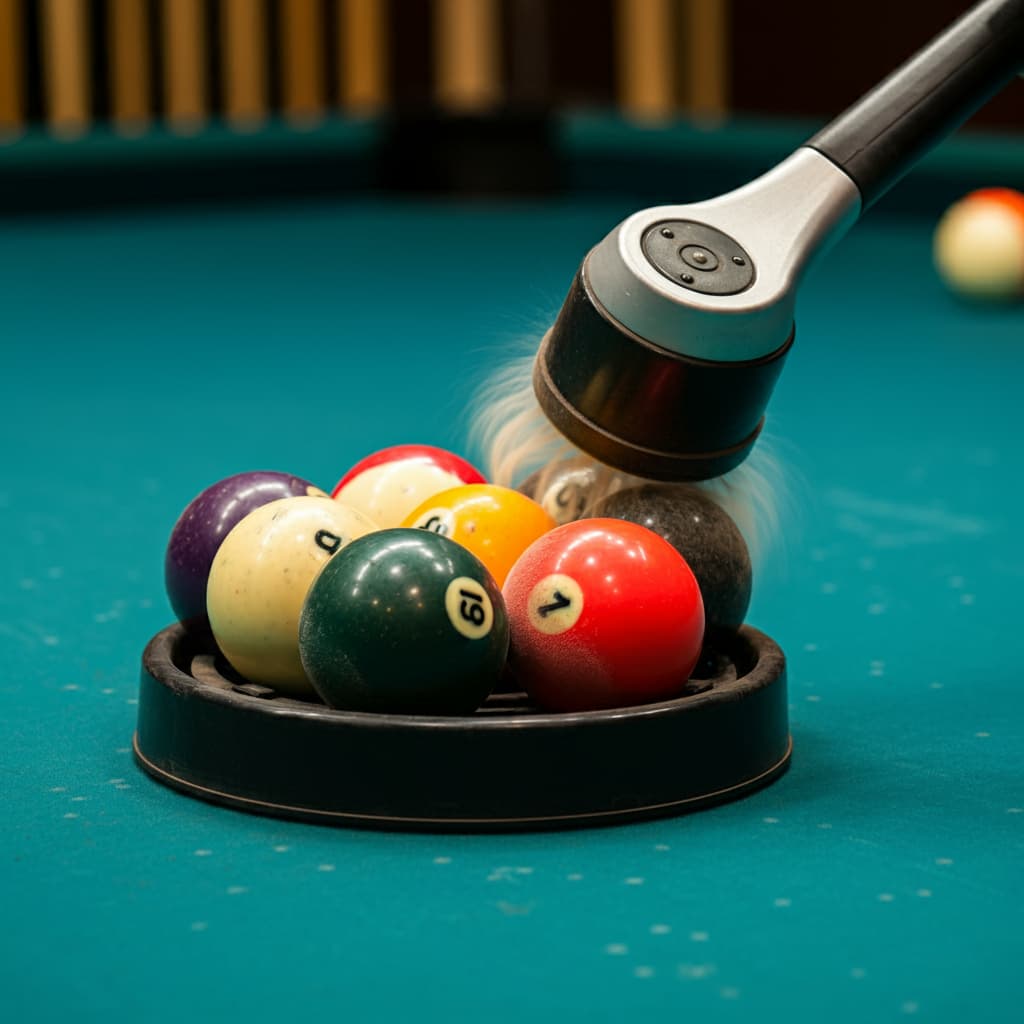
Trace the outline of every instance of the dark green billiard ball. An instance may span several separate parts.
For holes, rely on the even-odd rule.
[[[450,539],[428,531],[400,528],[373,532],[351,542],[326,563],[307,594],[299,623],[299,650],[305,673],[324,701],[334,708],[375,712],[445,715],[469,714],[479,707],[497,684],[505,664],[509,639],[508,621],[500,589],[481,562],[472,553]]]
[[[664,538],[682,554],[696,577],[704,600],[707,638],[712,639],[718,633],[735,631],[743,622],[750,603],[752,587],[752,567],[748,547],[733,520],[714,500],[698,489],[688,485],[647,484],[618,491],[599,502],[586,516],[619,518],[647,527]]]

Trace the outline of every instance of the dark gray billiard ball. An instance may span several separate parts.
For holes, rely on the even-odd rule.
[[[683,555],[697,579],[704,601],[707,637],[713,638],[716,633],[733,632],[743,623],[750,603],[752,584],[752,565],[746,542],[730,516],[709,496],[693,486],[668,484],[646,484],[619,491],[605,498],[587,512],[586,517],[607,517],[623,519],[647,527],[664,538]]]

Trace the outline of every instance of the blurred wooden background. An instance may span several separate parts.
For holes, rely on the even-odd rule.
[[[330,117],[394,113],[472,115],[594,109],[653,124],[679,119],[714,122],[732,115],[822,119],[839,111],[970,5],[964,0],[934,0],[913,4],[879,0],[830,5],[817,0],[438,0],[0,0],[0,136],[13,140],[38,126],[61,138],[73,138],[109,122],[122,135],[143,134],[159,124],[185,134],[217,121],[247,131],[281,119],[303,128]],[[990,103],[971,123],[971,128],[1024,133],[1024,82],[1016,82]]]

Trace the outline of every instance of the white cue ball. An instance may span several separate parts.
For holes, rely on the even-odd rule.
[[[934,238],[934,258],[939,273],[951,290],[965,297],[994,300],[1011,300],[1024,296],[1024,195],[1009,189],[994,188],[973,192],[951,206],[939,221]]]

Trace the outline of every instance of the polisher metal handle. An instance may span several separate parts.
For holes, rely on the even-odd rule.
[[[956,128],[1024,68],[1024,0],[984,0],[965,13],[904,64],[807,142],[848,174],[858,186],[865,208],[873,203],[923,155]]]

